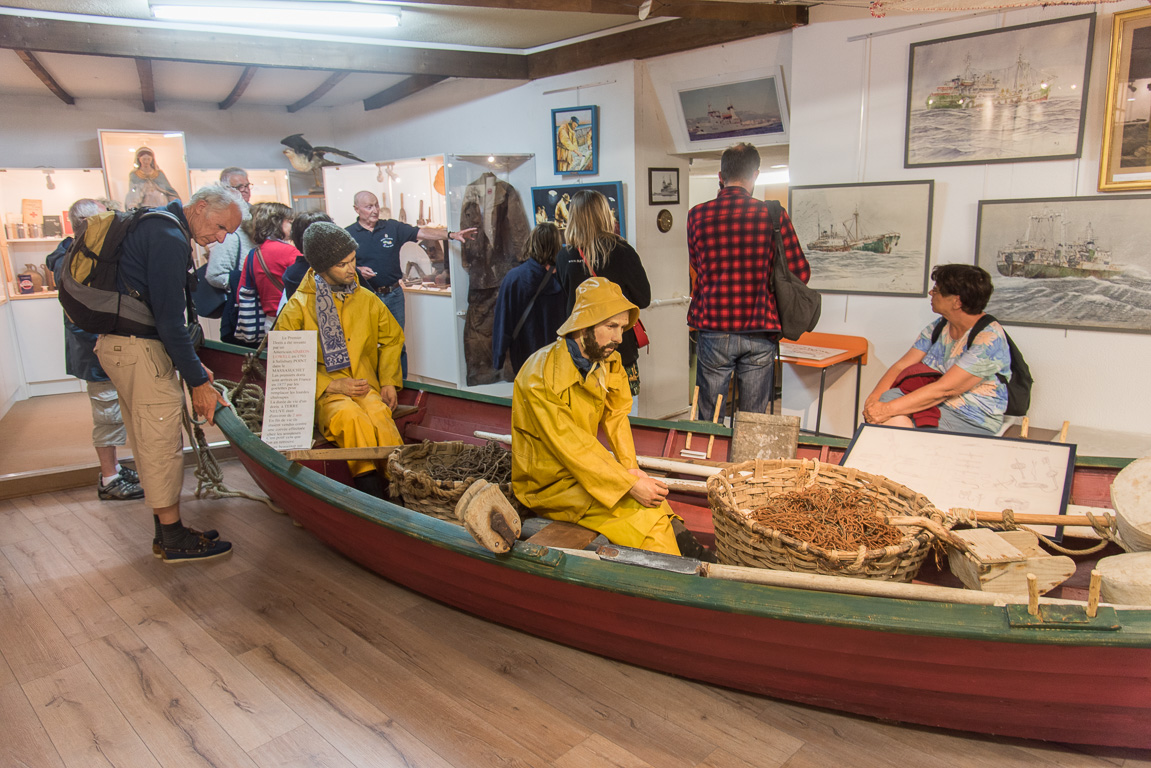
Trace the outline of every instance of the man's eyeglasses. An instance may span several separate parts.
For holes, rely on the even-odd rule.
[[[231,185],[231,189],[232,188],[238,191],[250,191],[251,187],[251,183],[245,183],[243,184],[235,185]]]

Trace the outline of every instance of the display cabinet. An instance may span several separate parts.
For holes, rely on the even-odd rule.
[[[524,204],[535,180],[534,155],[444,155],[333,166],[324,169],[324,190],[327,211],[336,223],[345,227],[357,220],[352,204],[357,191],[370,191],[381,201],[381,216],[398,219],[412,225],[459,230],[476,224],[485,231],[476,238],[486,255],[492,250],[487,247],[507,232],[492,215],[497,190],[500,201],[498,216],[504,216],[510,199],[516,243],[500,242],[504,251],[513,250],[516,258],[530,228]],[[410,379],[496,394],[511,394],[510,381],[487,382],[489,375],[476,372],[486,358],[490,370],[490,314],[484,319],[489,327],[485,343],[477,337],[475,316],[469,331],[469,295],[474,287],[488,294],[496,290],[507,265],[502,263],[473,280],[464,264],[462,246],[457,242],[427,241],[422,246],[408,244],[399,253],[405,293],[406,338]],[[469,199],[477,203],[469,223],[463,222],[464,209]],[[451,346],[444,345],[447,339],[455,340]],[[465,350],[469,336],[471,352]]]

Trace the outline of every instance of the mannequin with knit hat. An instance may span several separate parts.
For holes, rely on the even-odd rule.
[[[397,390],[402,387],[400,352],[403,346],[403,332],[389,310],[374,293],[359,286],[356,275],[356,242],[345,230],[330,222],[317,222],[309,226],[303,237],[303,255],[311,267],[279,316],[274,330],[317,330],[318,353],[316,397],[316,421],[324,437],[342,448],[401,445],[401,438],[391,415],[397,404]],[[357,489],[383,498],[384,485],[371,461],[348,462]]]
[[[628,417],[633,402],[627,376],[617,350],[624,332],[638,321],[639,309],[625,298],[619,286],[603,277],[592,277],[578,286],[572,313],[558,331],[558,340],[532,354],[518,373],[514,384],[512,410],[512,489],[519,501],[542,517],[574,523],[601,533],[614,544],[678,555],[707,556],[667,503],[668,486],[639,469]],[[596,438],[601,428],[610,446],[606,447]]]

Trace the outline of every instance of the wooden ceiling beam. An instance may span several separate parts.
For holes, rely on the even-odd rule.
[[[258,69],[256,66],[247,66],[244,70],[230,94],[222,101],[218,103],[219,110],[225,110],[237,103],[251,82]]]
[[[406,5],[413,7],[424,5],[433,6],[446,5],[476,8],[614,15],[638,19],[638,10],[644,0],[414,0]],[[653,0],[650,17],[669,17],[739,21],[763,21],[765,9],[772,7],[766,3],[742,2],[723,2],[719,0]]]
[[[316,101],[327,93],[351,73],[343,71],[341,72],[334,72],[319,86],[309,94],[286,108],[289,113],[294,113]]]
[[[414,75],[431,75],[502,79],[526,79],[527,63],[523,55],[443,50],[433,47],[423,48],[310,41],[305,44],[286,44],[283,38],[82,23],[73,21],[9,16],[0,16],[0,48],[20,50],[249,66]]]
[[[47,88],[67,105],[75,105],[75,99],[60,86],[57,82],[44,68],[31,52],[16,48],[15,52],[18,56]]]
[[[374,95],[363,100],[365,112],[381,108],[421,91],[448,78],[440,76],[424,75],[415,75]]]
[[[631,59],[643,59],[720,44],[790,29],[808,23],[807,7],[774,5],[764,7],[767,18],[757,22],[741,22],[679,19],[555,48],[528,56],[528,77],[533,80]]]
[[[155,93],[152,66],[151,60],[144,58],[136,58],[135,60],[140,82],[143,106],[145,113],[152,113],[156,112]]]

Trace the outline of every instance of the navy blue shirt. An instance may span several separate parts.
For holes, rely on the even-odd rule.
[[[393,286],[402,278],[403,274],[399,259],[399,250],[404,243],[417,241],[419,228],[393,219],[380,219],[370,232],[357,221],[345,228],[358,244],[356,259],[357,266],[367,266],[376,272],[376,276],[370,279],[370,285],[377,290]]]
[[[535,260],[530,258],[508,272],[501,283],[498,293],[492,331],[493,368],[502,368],[505,357],[510,355],[513,373],[517,373],[529,357],[538,349],[555,341],[558,329],[567,317],[566,307],[567,297],[556,278]],[[534,296],[535,301],[517,337],[513,339],[512,333]]]
[[[208,377],[195,351],[187,330],[187,298],[185,293],[192,265],[190,240],[177,224],[167,217],[151,216],[141,220],[134,231],[125,240],[121,250],[119,277],[122,293],[138,292],[142,300],[151,308],[156,325],[157,335],[143,338],[158,338],[185,381],[193,387],[207,383]],[[174,214],[187,231],[188,225],[180,201],[173,201],[161,209]]]

